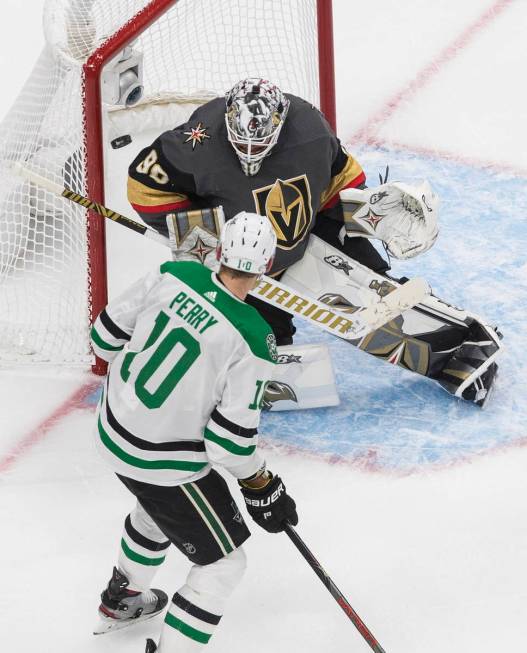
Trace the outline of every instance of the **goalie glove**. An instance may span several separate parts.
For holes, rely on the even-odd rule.
[[[341,243],[345,237],[363,237],[382,240],[388,253],[396,259],[408,259],[428,250],[434,243],[438,235],[437,216],[439,200],[426,180],[417,186],[413,186],[399,182],[386,183],[377,187],[365,189],[346,189],[340,192],[340,198],[342,203],[345,223],[340,235]]]
[[[279,476],[273,476],[270,472],[266,472],[270,480],[262,487],[249,487],[250,480],[240,480],[239,482],[248,512],[254,521],[267,532],[276,533],[283,531],[285,522],[290,522],[293,526],[298,523],[295,501],[287,494],[285,486]]]

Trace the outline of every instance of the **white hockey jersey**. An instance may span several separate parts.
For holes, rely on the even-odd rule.
[[[115,471],[124,476],[156,485],[174,485],[194,481],[207,474],[212,463],[222,465],[238,478],[250,477],[264,463],[257,449],[257,430],[263,393],[276,359],[276,342],[269,326],[255,309],[241,301],[226,289],[211,270],[195,262],[166,262],[154,273],[143,278],[106,306],[93,325],[92,342],[96,354],[111,363],[97,415],[96,439],[99,450]]]

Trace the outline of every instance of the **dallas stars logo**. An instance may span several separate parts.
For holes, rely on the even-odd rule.
[[[189,137],[183,142],[192,142],[192,148],[194,151],[196,143],[203,144],[204,139],[210,139],[211,137],[206,132],[207,128],[203,126],[200,121],[195,128],[191,128],[191,131],[184,132],[184,135],[187,135]]]
[[[193,248],[188,251],[188,253],[194,256],[199,259],[202,264],[204,263],[206,256],[216,248],[212,247],[205,244],[199,236],[198,237],[195,244]]]

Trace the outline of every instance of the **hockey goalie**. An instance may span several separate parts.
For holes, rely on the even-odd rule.
[[[242,210],[267,215],[277,235],[278,247],[271,275],[303,293],[350,313],[390,293],[406,281],[389,276],[390,265],[370,242],[374,238],[383,244],[388,258],[408,259],[428,250],[436,240],[438,200],[427,182],[414,186],[386,180],[379,186],[368,189],[363,169],[354,157],[344,149],[320,112],[308,102],[282,91],[267,79],[249,78],[238,82],[224,97],[211,100],[197,109],[186,123],[164,133],[139,153],[129,167],[128,200],[146,224],[171,238],[177,257],[183,251],[202,261],[212,260],[214,229],[210,224],[192,225],[191,210],[222,206],[227,220]],[[434,380],[452,395],[482,406],[488,400],[498,370],[496,359],[501,349],[500,332],[475,315],[431,296],[375,331],[350,342],[362,351]],[[247,299],[271,325],[285,361],[295,355],[293,340],[295,330],[291,313],[262,301],[256,293]],[[294,392],[282,397],[280,384],[273,389],[279,398],[295,402]]]

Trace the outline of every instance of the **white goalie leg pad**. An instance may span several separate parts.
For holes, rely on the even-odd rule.
[[[273,371],[273,379],[268,383],[264,395],[264,409],[275,411],[296,410],[339,405],[339,398],[331,358],[327,345],[297,345],[281,346],[277,348],[278,359]]]
[[[220,620],[230,596],[243,577],[246,567],[246,556],[244,550],[240,547],[214,563],[204,566],[194,565],[189,572],[186,584],[174,594],[163,626],[158,653],[194,653],[201,650],[213,633]]]
[[[312,296],[334,308],[353,314],[361,308],[374,306],[378,301],[400,285],[385,278],[350,258],[318,237],[311,235],[302,259],[287,269],[280,281],[300,292]]]
[[[374,306],[378,299],[385,296],[402,285],[396,281],[385,277],[359,263],[317,237],[311,235],[303,258],[288,269],[280,280],[299,292],[311,295],[333,307],[352,314],[364,306]],[[403,313],[404,333],[411,335],[440,328],[446,321],[466,328],[474,319],[493,333],[492,337],[498,347],[502,346],[495,330],[474,314],[458,308],[432,295],[426,295],[419,303],[420,311],[410,310]]]
[[[415,307],[402,312],[401,332],[406,338],[425,333],[431,334],[449,325],[458,329],[460,333],[466,330],[467,339],[450,349],[432,349],[437,361],[444,360],[446,379],[438,376],[439,383],[450,393],[463,398],[466,390],[491,367],[503,350],[503,345],[497,330],[477,315],[458,308],[432,295],[425,295]],[[302,260],[290,267],[281,279],[297,292],[311,295],[335,309],[357,315],[363,305],[374,306],[379,297],[391,298],[394,289],[408,286],[381,275],[360,264],[315,236],[310,236],[309,244]],[[472,363],[463,363],[464,349],[471,360],[470,345],[482,348],[482,353],[486,358],[469,373]],[[428,376],[428,358],[421,358],[420,347],[415,350],[414,371]],[[370,352],[371,342],[362,336],[351,342]],[[484,398],[485,388],[477,388],[477,399]]]

